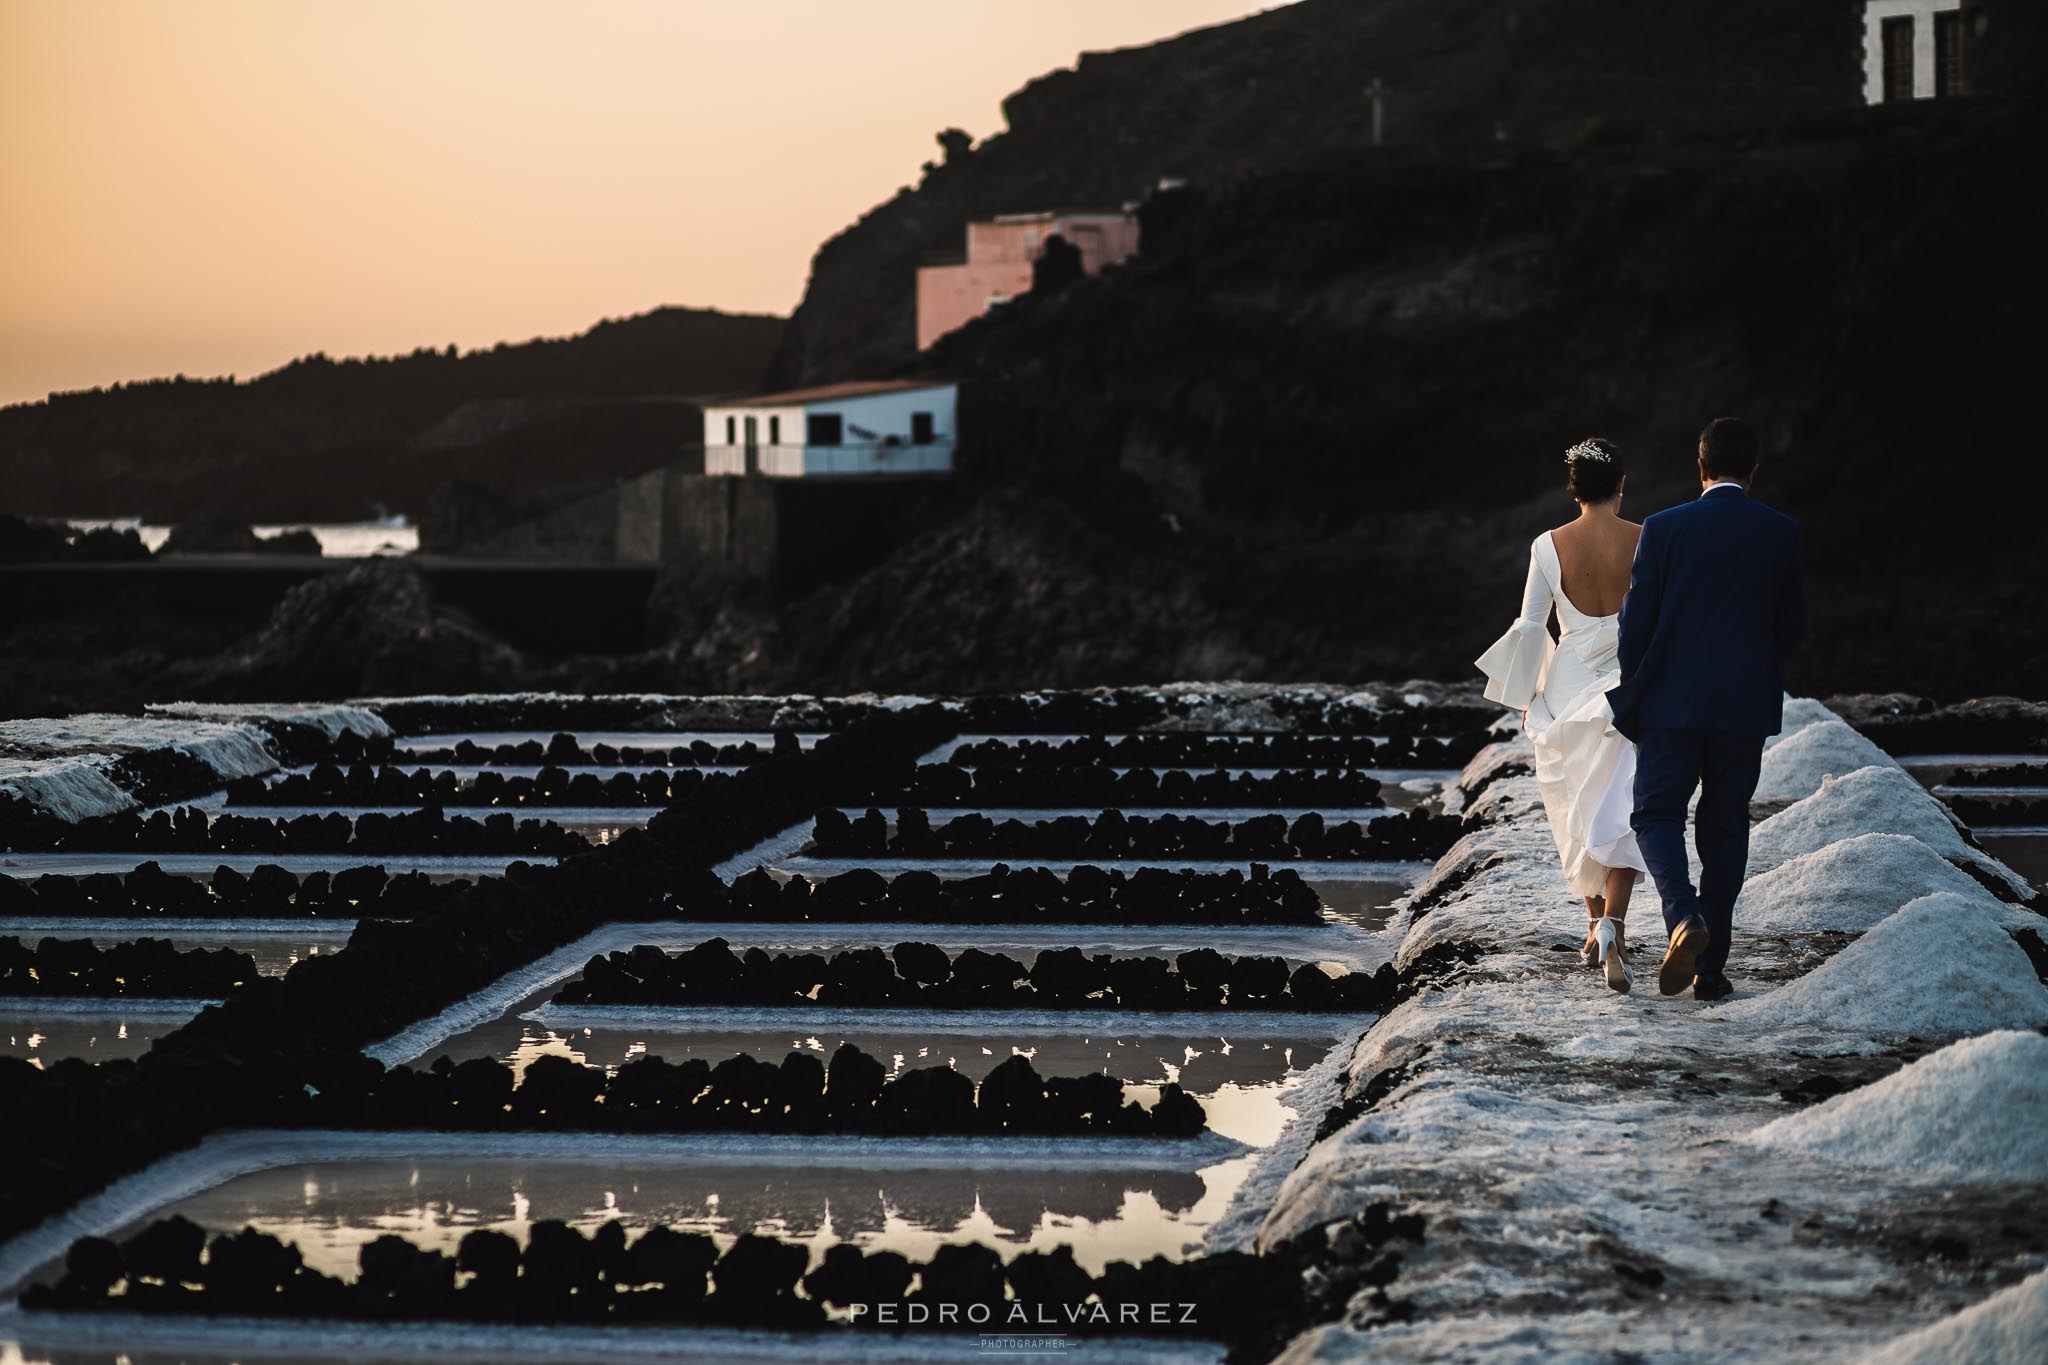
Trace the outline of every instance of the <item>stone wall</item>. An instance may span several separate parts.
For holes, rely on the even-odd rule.
[[[620,484],[550,513],[463,545],[463,557],[560,563],[636,565],[679,564],[721,579],[759,583],[779,597],[795,597],[826,582],[846,579],[878,563],[906,539],[945,490],[942,484],[905,481],[789,481],[709,476],[672,465]]]

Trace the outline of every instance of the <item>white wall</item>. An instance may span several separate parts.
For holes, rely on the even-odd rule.
[[[827,473],[948,472],[951,468],[951,446],[956,437],[957,385],[941,385],[928,388],[899,390],[795,406],[717,405],[704,408],[705,473],[737,476],[745,473],[745,422],[754,417],[761,473],[786,477]],[[807,418],[828,413],[841,416],[843,447],[806,447]],[[912,417],[916,412],[929,412],[934,420],[931,446],[912,445]],[[886,451],[868,450],[894,436],[902,445]],[[770,417],[779,419],[779,441],[771,440]],[[731,443],[726,437],[726,418],[733,418],[735,432]]]
[[[845,444],[868,444],[894,436],[908,444],[912,430],[912,413],[923,411],[933,414],[934,442],[951,442],[955,436],[957,387],[947,385],[924,389],[893,391],[807,405],[806,415],[838,414],[843,418]],[[856,426],[874,434],[862,436],[851,429]],[[794,439],[802,440],[802,427]]]
[[[1866,103],[1873,105],[1883,103],[1883,52],[1881,32],[1884,19],[1911,15],[1914,20],[1913,60],[1914,70],[1913,94],[1915,98],[1933,98],[1936,93],[1936,52],[1932,14],[1961,9],[1962,0],[1865,0],[1864,61]]]
[[[756,441],[763,445],[771,444],[770,418],[780,419],[779,440],[785,444],[802,444],[804,429],[804,409],[800,406],[747,407],[728,406],[707,406],[704,410],[704,429],[703,442],[707,447],[728,444],[726,433],[726,418],[734,418],[735,434],[730,443],[743,445],[745,441],[745,419],[751,415],[757,422]]]

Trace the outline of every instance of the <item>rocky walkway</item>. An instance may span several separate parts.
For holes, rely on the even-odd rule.
[[[1263,1248],[1326,1225],[1335,1240],[1359,1210],[1382,1201],[1427,1221],[1390,1285],[1357,1290],[1345,1318],[1297,1337],[1284,1360],[2041,1360],[2048,1350],[2048,990],[2039,899],[2020,878],[1971,845],[1954,819],[1886,756],[1815,702],[1793,702],[1766,765],[1748,889],[1737,909],[1733,998],[1712,1006],[1656,993],[1654,968],[1665,939],[1648,884],[1634,913],[1636,992],[1615,995],[1576,959],[1583,918],[1561,878],[1523,739],[1508,738],[1474,759],[1461,780],[1474,824],[1396,920],[1397,966],[1434,965],[1430,981],[1359,1040],[1321,1139],[1286,1177],[1251,1241]]]

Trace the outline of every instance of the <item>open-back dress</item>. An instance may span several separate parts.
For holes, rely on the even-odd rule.
[[[1530,565],[1520,617],[1476,662],[1487,678],[1486,697],[1527,713],[1526,732],[1534,748],[1537,779],[1567,879],[1579,896],[1601,896],[1609,868],[1628,868],[1641,876],[1645,867],[1630,826],[1635,768],[1635,746],[1615,729],[1606,694],[1618,681],[1619,614],[1592,617],[1575,608],[1563,591],[1559,561],[1552,535],[1546,531],[1532,542]],[[1545,624],[1554,608],[1559,622],[1560,636],[1554,643]]]

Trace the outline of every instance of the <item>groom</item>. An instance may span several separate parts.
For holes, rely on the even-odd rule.
[[[1753,500],[1749,492],[1758,464],[1758,437],[1745,422],[1726,417],[1712,421],[1699,437],[1700,498],[1645,519],[1619,624],[1620,683],[1609,693],[1615,727],[1638,745],[1632,829],[1663,902],[1669,944],[1659,972],[1660,993],[1674,996],[1691,984],[1699,1001],[1718,1000],[1733,991],[1724,971],[1730,948],[1732,913],[1747,867],[1750,801],[1758,780],[1763,740],[1781,728],[1783,662],[1801,640],[1805,623],[1805,587],[1799,524]],[[1701,790],[1694,836],[1703,869],[1697,891],[1691,881],[1684,840],[1686,809],[1695,789]]]

